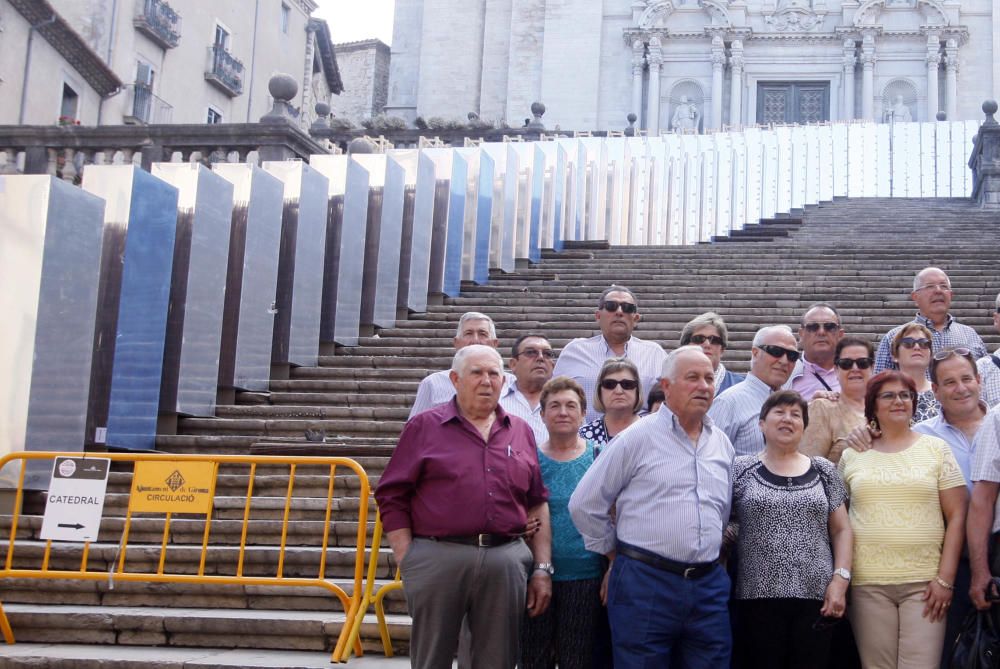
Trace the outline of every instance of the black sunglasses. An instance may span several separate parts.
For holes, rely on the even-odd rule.
[[[905,337],[900,340],[900,346],[907,349],[912,349],[916,347],[919,347],[926,350],[930,350],[932,343],[930,339],[922,338]]]
[[[638,388],[638,382],[630,379],[603,379],[600,384],[603,389],[611,391],[620,385],[624,391],[629,391],[634,390]]]
[[[854,365],[860,370],[868,369],[873,365],[874,361],[872,358],[867,357],[863,358],[839,358],[834,362],[840,369],[845,371],[850,370]]]
[[[834,332],[840,328],[839,323],[829,322],[820,323],[814,322],[805,324],[802,327],[807,331],[811,333],[815,333],[822,329],[827,332]]]
[[[724,344],[722,337],[715,335],[705,335],[697,334],[691,336],[689,340],[691,344],[700,345],[707,341],[714,345],[723,346]]]
[[[789,361],[794,363],[798,360],[801,354],[799,351],[785,348],[774,345],[760,345],[756,347],[773,357],[780,358],[785,355]]]
[[[612,300],[605,300],[600,307],[611,313],[615,312],[620,308],[624,314],[632,314],[637,312],[637,307],[634,303]]]

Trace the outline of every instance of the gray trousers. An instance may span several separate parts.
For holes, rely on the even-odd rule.
[[[457,648],[462,621],[466,617],[471,636],[471,664],[478,669],[514,669],[520,654],[520,625],[525,612],[526,588],[532,560],[531,552],[522,539],[490,549],[415,538],[400,566],[409,612],[413,619],[410,650],[411,666],[417,669],[451,669]]]

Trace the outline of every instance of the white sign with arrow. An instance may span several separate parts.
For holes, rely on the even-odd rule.
[[[84,542],[97,540],[102,514],[111,460],[102,458],[92,458],[56,457],[54,464],[40,536],[47,540]]]

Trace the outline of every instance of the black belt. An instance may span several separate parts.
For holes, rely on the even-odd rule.
[[[639,561],[658,569],[679,575],[686,579],[696,579],[704,576],[711,572],[718,564],[717,560],[701,563],[682,563],[618,542],[617,553]]]
[[[435,541],[483,547],[494,547],[508,544],[520,538],[519,535],[480,533],[482,534],[447,536],[436,537],[426,536],[420,536],[416,537]]]

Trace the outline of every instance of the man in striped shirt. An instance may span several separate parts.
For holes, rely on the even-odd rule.
[[[993,353],[980,357],[977,361],[977,368],[982,381],[982,398],[990,408],[1000,404],[1000,346]],[[997,294],[995,302],[992,317],[995,328],[1000,332],[1000,294]]]
[[[513,344],[509,366],[515,378],[513,382],[509,381],[502,390],[499,402],[505,411],[522,419],[530,425],[538,445],[548,440],[548,431],[541,417],[540,397],[542,388],[552,375],[556,355],[548,339],[539,334],[526,334],[520,336]]]

